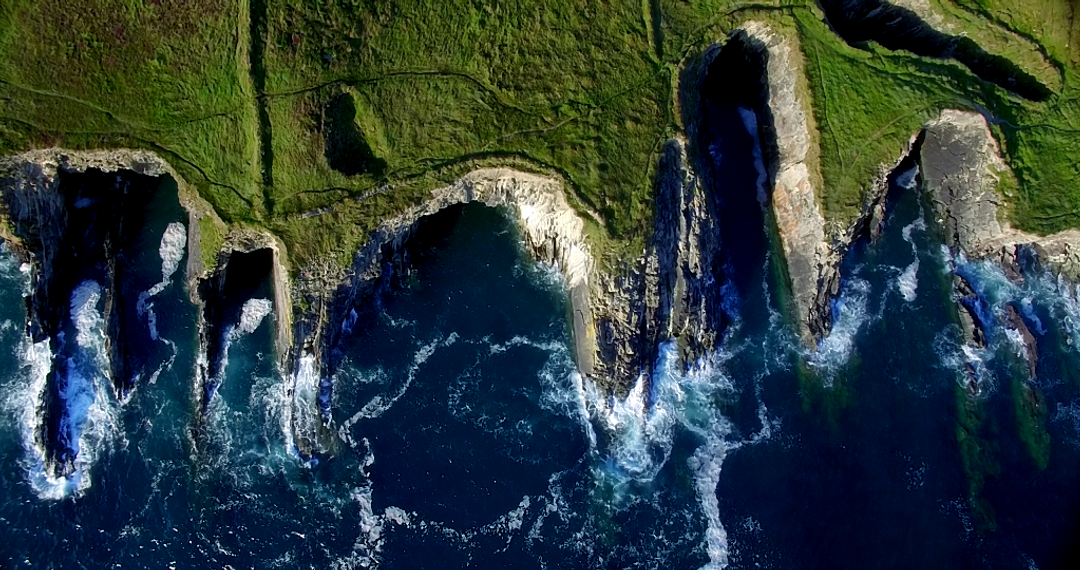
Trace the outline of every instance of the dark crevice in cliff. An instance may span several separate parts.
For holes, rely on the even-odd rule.
[[[845,266],[850,258],[858,256],[878,239],[891,217],[897,202],[905,192],[916,191],[921,187],[921,173],[919,169],[919,156],[926,137],[925,131],[920,131],[914,140],[910,149],[886,176],[879,190],[870,196],[870,200],[865,206],[852,231],[851,242],[845,255]]]
[[[891,50],[905,50],[920,56],[941,59],[952,59],[967,67],[976,76],[1032,101],[1045,101],[1054,94],[1051,90],[1006,57],[988,53],[967,36],[953,36],[937,31],[909,9],[881,0],[818,0],[831,27],[848,43],[856,46],[863,42],[874,41]]]
[[[768,106],[767,53],[764,45],[738,30],[723,47],[712,50],[684,72],[680,87],[684,120],[690,134],[689,147],[672,140],[664,148],[654,178],[654,234],[642,259],[625,261],[619,273],[604,286],[612,297],[610,307],[602,308],[596,325],[600,368],[615,387],[630,388],[642,372],[648,375],[656,361],[660,344],[674,338],[683,364],[693,363],[714,349],[731,322],[742,317],[756,319],[758,315],[742,315],[747,300],[762,293],[762,280],[771,278],[766,262],[770,248],[766,210],[779,163],[773,116]]]
[[[73,473],[87,401],[97,391],[95,378],[110,379],[117,397],[124,398],[135,386],[149,351],[144,335],[148,335],[146,324],[128,329],[126,324],[139,321],[138,294],[150,286],[138,275],[141,269],[138,235],[147,223],[147,206],[155,199],[178,206],[174,183],[160,196],[162,180],[129,172],[107,173],[92,169],[82,173],[58,172],[58,191],[31,188],[28,192],[8,191],[6,197],[14,231],[33,262],[32,291],[27,299],[28,333],[34,342],[48,341],[53,357],[46,383],[36,438],[45,455],[46,469],[56,477]]]
[[[206,354],[205,368],[202,372],[202,388],[198,394],[200,411],[204,413],[211,402],[222,380],[227,360],[228,347],[234,339],[234,332],[239,325],[246,302],[255,299],[265,299],[274,302],[273,276],[274,252],[267,247],[248,252],[233,251],[210,278],[202,282],[200,294],[204,304],[204,323],[201,342]]]
[[[769,90],[767,72],[768,52],[761,42],[738,29],[708,63],[698,86],[698,106],[691,120],[696,124],[691,142],[693,161],[701,178],[710,217],[717,225],[721,254],[713,256],[708,271],[723,288],[714,293],[725,310],[716,316],[724,325],[737,316],[741,302],[761,290],[762,279],[766,277],[766,260],[770,247],[766,213],[779,164],[779,155],[773,116],[768,104]]]
[[[381,262],[378,276],[373,279],[357,279],[339,288],[332,303],[329,318],[328,336],[323,359],[324,369],[327,375],[332,374],[340,364],[343,354],[340,347],[343,337],[369,326],[382,313],[382,300],[385,295],[417,285],[415,271],[416,266],[437,244],[448,236],[460,219],[466,204],[453,204],[433,214],[422,217],[395,240],[381,245],[379,256]]]

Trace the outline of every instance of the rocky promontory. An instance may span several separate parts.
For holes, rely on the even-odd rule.
[[[1038,236],[1013,228],[1000,209],[1006,201],[1000,190],[1001,177],[1012,175],[1000,155],[1000,150],[983,115],[971,111],[946,110],[927,125],[920,160],[926,190],[934,204],[937,218],[944,228],[947,245],[972,259],[994,258],[1009,266],[1016,267],[1018,246],[1030,245],[1045,266],[1070,278],[1080,277],[1080,231],[1070,230],[1046,236]]]
[[[800,99],[799,92],[806,92],[803,57],[795,38],[789,38],[775,32],[762,23],[750,22],[742,27],[746,34],[761,45],[767,54],[768,107],[772,115],[777,149],[777,161],[771,198],[771,203],[785,260],[798,334],[808,346],[814,346],[831,328],[830,300],[838,292],[840,252],[830,247],[814,181],[821,180],[816,159],[817,151],[811,144],[812,115],[807,102]]]

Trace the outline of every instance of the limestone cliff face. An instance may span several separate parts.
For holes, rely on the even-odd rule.
[[[1012,227],[998,209],[1005,201],[998,188],[999,176],[1009,169],[1001,159],[999,148],[983,116],[977,113],[952,110],[945,110],[925,127],[925,136],[920,155],[920,162],[925,188],[934,204],[937,218],[945,230],[947,245],[973,259],[994,258],[1010,267],[1015,265],[1019,246],[1030,245],[1044,264],[1054,271],[1074,279],[1080,276],[1080,231],[1070,230],[1043,237],[1021,231]]]
[[[593,323],[590,286],[594,280],[594,261],[586,240],[584,222],[567,202],[562,184],[557,179],[505,168],[486,168],[473,171],[451,184],[434,190],[429,200],[382,223],[357,255],[351,273],[345,283],[349,297],[356,297],[380,276],[384,264],[393,261],[384,257],[401,251],[420,219],[452,205],[475,201],[491,206],[508,206],[515,212],[526,246],[536,259],[555,265],[565,277],[571,297],[576,358],[582,374],[593,374],[596,354],[595,328]],[[320,327],[304,326],[309,333]]]
[[[831,329],[829,301],[837,291],[840,254],[830,247],[822,214],[813,180],[821,180],[819,173],[812,176],[811,169],[818,167],[810,142],[811,121],[806,102],[799,98],[799,82],[804,81],[802,55],[795,39],[782,36],[761,23],[751,21],[741,28],[747,35],[761,43],[767,51],[768,106],[773,118],[778,157],[771,199],[773,211],[786,264],[797,331],[807,345],[812,346]]]

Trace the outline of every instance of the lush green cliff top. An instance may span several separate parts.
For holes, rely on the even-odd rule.
[[[799,41],[805,58],[824,185],[819,198],[835,230],[854,219],[882,164],[892,165],[918,128],[944,108],[981,109],[992,118],[994,133],[1017,177],[1007,185],[1014,224],[1041,233],[1080,226],[1080,9],[1068,0],[906,0],[935,30],[969,38],[995,66],[1006,61],[1049,94],[1036,102],[977,76],[955,60],[925,58],[870,42],[847,44],[829,27],[819,6],[804,2],[745,2],[694,0],[472,2],[455,0],[340,0],[328,3],[299,0],[14,0],[0,4],[0,154],[41,146],[149,148],[170,162],[227,221],[256,223],[280,235],[300,265],[326,255],[344,263],[378,220],[421,199],[429,188],[482,164],[507,164],[561,175],[573,190],[573,203],[593,220],[592,237],[603,244],[638,244],[649,230],[652,177],[662,143],[684,129],[678,106],[680,72],[695,58],[743,22],[756,19]]]

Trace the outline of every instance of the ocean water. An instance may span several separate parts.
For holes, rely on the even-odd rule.
[[[29,274],[7,250],[0,252],[0,351],[0,410],[0,567],[458,568],[1068,568],[1075,558],[1080,486],[1080,290],[1032,267],[1023,285],[1012,284],[992,265],[951,257],[914,191],[900,194],[878,243],[858,246],[845,262],[833,333],[813,352],[802,347],[782,317],[764,230],[724,261],[731,325],[716,351],[685,369],[676,360],[673,342],[661,342],[652,377],[642,377],[625,398],[616,398],[577,374],[571,355],[566,287],[555,269],[529,261],[507,212],[476,205],[451,208],[426,220],[411,243],[413,269],[399,287],[356,309],[337,347],[341,365],[327,378],[309,369],[293,394],[276,362],[270,283],[255,283],[225,309],[222,364],[205,410],[200,407],[198,316],[185,285],[181,211],[175,205],[175,187],[165,180],[145,212],[146,226],[128,250],[120,289],[138,310],[126,313],[134,390],[118,397],[109,383],[101,284],[81,283],[71,295],[74,369],[82,375],[65,399],[67,435],[78,446],[77,471],[62,479],[48,477],[34,433],[52,356],[47,342],[34,345],[26,335],[23,295],[29,291]],[[753,136],[716,146],[717,172],[739,170],[748,192],[720,200],[724,215],[741,220],[740,208],[759,208]],[[976,287],[990,332],[987,349],[964,348],[951,297],[953,271],[964,275]],[[335,430],[335,452],[301,459],[293,447],[290,422],[319,421],[304,414],[329,415]],[[1016,338],[1002,324],[1004,309],[1015,305],[1038,340],[1038,374],[1029,381]],[[1040,396],[1037,414],[1024,413],[1024,393]],[[745,110],[731,108],[727,122],[750,124]]]

